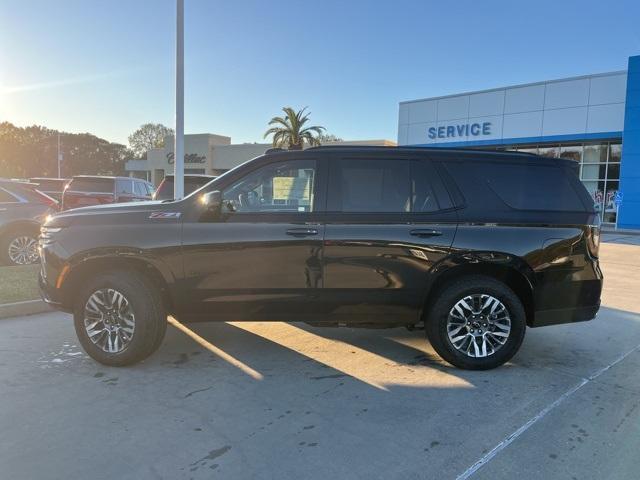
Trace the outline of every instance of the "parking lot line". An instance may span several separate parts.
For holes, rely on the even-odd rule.
[[[495,457],[499,453],[512,443],[532,426],[542,419],[548,414],[576,392],[589,383],[597,378],[640,348],[639,344],[617,358],[616,360],[583,379],[577,384],[563,394],[553,402],[543,409],[499,443],[485,455],[460,475],[456,477],[456,480],[466,480]]]

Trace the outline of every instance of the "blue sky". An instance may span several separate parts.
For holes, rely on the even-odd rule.
[[[628,56],[640,54],[640,1],[428,1],[391,0],[387,1],[327,0],[314,2],[289,0],[185,0],[185,132],[231,135],[233,142],[260,142],[268,120],[284,106],[309,107],[313,122],[346,139],[396,138],[398,101],[570,76],[625,69]],[[175,0],[0,0],[0,118],[22,126],[37,124],[73,132],[90,132],[107,139],[124,143],[129,133],[144,122],[173,123]]]

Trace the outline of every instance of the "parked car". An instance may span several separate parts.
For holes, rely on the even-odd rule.
[[[519,349],[527,328],[593,319],[599,308],[603,277],[598,260],[600,226],[589,194],[578,178],[574,162],[520,153],[431,148],[320,147],[294,152],[270,152],[240,166],[178,202],[156,202],[85,209],[57,214],[43,226],[41,240],[43,266],[40,283],[44,299],[59,309],[73,313],[76,332],[85,351],[100,363],[118,366],[139,362],[158,348],[165,333],[168,312],[181,321],[306,321],[315,325],[424,328],[435,350],[449,363],[465,369],[489,369],[507,362]]]
[[[185,196],[200,188],[212,180],[216,178],[216,176],[197,174],[184,174],[184,192]],[[174,198],[174,175],[167,175],[162,181],[153,195],[153,200],[170,200]]]
[[[153,185],[145,180],[128,177],[96,176],[81,175],[72,178],[65,188],[62,198],[62,209],[66,210],[79,207],[116,203],[151,200],[154,190]]]
[[[38,190],[44,193],[58,202],[61,202],[63,192],[66,185],[69,181],[69,179],[57,178],[36,177],[30,179],[30,182],[38,185]]]
[[[37,240],[41,225],[49,214],[55,213],[58,209],[57,201],[37,190],[38,184],[14,180],[0,179],[0,263],[4,265],[24,265],[38,262]]]

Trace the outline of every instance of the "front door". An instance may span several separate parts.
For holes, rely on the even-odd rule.
[[[324,286],[325,312],[338,322],[351,323],[416,323],[423,305],[426,288],[432,268],[449,252],[457,227],[457,217],[447,193],[430,161],[399,157],[393,158],[370,155],[338,158],[331,162],[327,200],[327,215],[324,248]]]
[[[319,198],[316,194],[318,179],[318,161],[311,159],[277,160],[257,168],[229,184],[221,184],[223,203],[221,213],[213,218],[185,221],[183,233],[184,283],[184,300],[179,308],[186,314],[213,320],[296,320],[316,309],[317,293],[322,286],[321,258],[324,227],[319,220]]]

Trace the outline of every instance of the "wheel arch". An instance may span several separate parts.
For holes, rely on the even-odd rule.
[[[22,228],[32,230],[38,234],[40,229],[40,223],[32,220],[26,219],[21,219],[19,220],[15,220],[0,227],[0,237],[3,237],[7,234],[17,229],[21,229]]]
[[[532,269],[521,259],[512,255],[496,252],[481,252],[483,253],[466,254],[448,258],[436,266],[426,293],[420,318],[425,317],[438,294],[454,281],[469,275],[482,275],[494,279],[503,283],[513,290],[522,303],[526,314],[527,325],[531,325],[535,317],[534,298],[534,275]]]
[[[166,312],[172,312],[175,304],[169,286],[173,281],[173,276],[167,266],[158,260],[147,257],[133,256],[124,252],[112,253],[101,253],[85,254],[80,258],[72,259],[68,264],[68,271],[64,276],[61,287],[61,295],[62,303],[69,308],[73,308],[73,297],[81,287],[83,280],[98,273],[117,271],[134,271],[147,279],[160,290]]]

